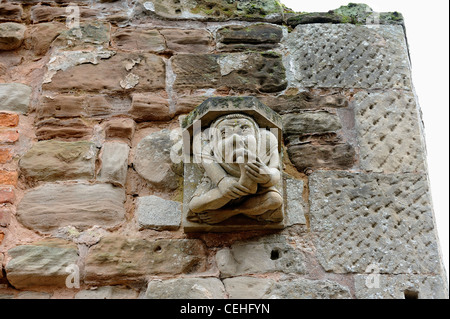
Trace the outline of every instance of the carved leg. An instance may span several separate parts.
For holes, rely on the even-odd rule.
[[[203,213],[198,214],[198,217],[204,222],[210,224],[216,224],[226,220],[234,216],[239,214],[243,214],[249,217],[254,218],[258,216],[262,215],[267,212],[272,212],[281,207],[283,201],[281,196],[276,192],[269,192],[262,195],[253,196],[249,196],[248,199],[241,203],[239,207],[228,209],[220,209],[213,211],[207,211]]]

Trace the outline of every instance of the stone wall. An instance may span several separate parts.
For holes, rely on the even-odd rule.
[[[0,7],[0,298],[426,298],[448,298],[448,290],[440,255],[429,189],[421,115],[412,86],[408,50],[401,13],[374,13],[365,5],[350,5],[325,13],[295,13],[274,0],[205,1],[201,0],[71,0],[1,1]],[[181,139],[180,120],[210,96],[253,96],[283,116],[283,159],[286,217],[284,230],[219,233],[184,233],[181,221],[183,186],[183,165],[170,160]]]

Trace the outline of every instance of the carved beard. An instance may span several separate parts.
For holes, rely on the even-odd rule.
[[[215,159],[224,169],[229,174],[236,177],[240,177],[240,172],[239,163],[237,163],[238,158],[244,159],[239,162],[255,160],[259,147],[260,136],[259,127],[251,117],[241,114],[231,114],[219,118],[211,125],[210,138],[211,148]],[[234,135],[222,140],[222,137],[219,129],[218,129],[221,122],[229,119],[244,119],[249,120],[255,134],[243,137],[238,135]]]

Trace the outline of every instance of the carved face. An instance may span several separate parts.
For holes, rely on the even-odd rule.
[[[225,119],[220,122],[215,129],[218,131],[214,135],[218,138],[215,142],[216,150],[220,150],[222,156],[221,157],[226,163],[230,163],[238,161],[247,160],[251,157],[256,156],[257,144],[257,138],[256,140],[257,131],[254,122],[246,118],[232,118],[228,119]]]

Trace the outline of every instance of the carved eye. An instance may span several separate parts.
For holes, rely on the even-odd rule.
[[[246,125],[245,125],[243,126],[242,127],[242,131],[246,132],[250,130],[250,126]]]

